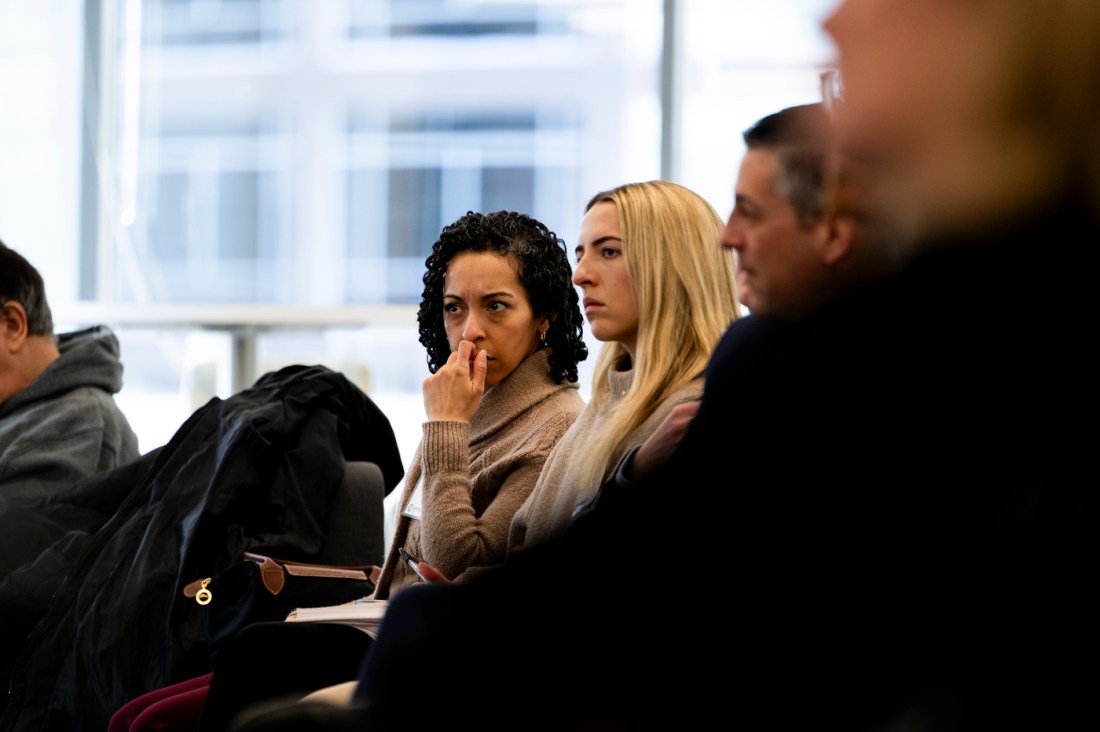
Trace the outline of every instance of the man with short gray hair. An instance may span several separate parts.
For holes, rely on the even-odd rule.
[[[118,339],[105,325],[56,336],[41,274],[22,256],[0,241],[0,499],[43,496],[86,477],[125,464],[139,456],[137,437],[113,397],[123,386]]]
[[[852,211],[837,206],[837,166],[828,111],[820,102],[789,107],[761,118],[741,134],[746,146],[735,187],[735,204],[722,234],[721,243],[737,252],[737,285],[740,301],[753,314],[775,320],[798,321],[867,280],[874,279],[895,265],[890,255],[896,251],[879,238],[870,222],[858,220]],[[862,246],[862,242],[875,237],[874,246]]]

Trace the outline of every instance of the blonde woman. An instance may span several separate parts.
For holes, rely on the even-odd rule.
[[[575,515],[594,503],[600,484],[615,471],[626,452],[651,436],[676,406],[696,401],[702,393],[704,370],[713,349],[725,330],[740,314],[734,283],[734,265],[731,252],[717,244],[723,221],[710,204],[692,190],[664,180],[626,184],[595,195],[588,203],[576,246],[577,262],[572,281],[584,291],[583,307],[594,337],[604,343],[596,363],[590,402],[549,456],[533,492],[513,518],[509,539],[510,550],[543,542],[563,529]]]

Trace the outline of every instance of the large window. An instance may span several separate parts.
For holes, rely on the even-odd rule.
[[[90,299],[133,304],[220,302],[335,307],[419,302],[422,263],[441,227],[469,210],[513,209],[529,212],[569,235],[579,219],[575,210],[586,191],[620,181],[625,160],[659,149],[660,126],[632,124],[631,110],[658,102],[661,4],[655,0],[521,3],[436,0],[102,0],[89,8],[88,31],[99,30],[98,80],[86,110],[100,129],[96,160],[112,160],[106,175],[86,176],[84,193],[100,223],[84,232],[81,248],[97,252],[101,273]],[[651,153],[646,177],[657,177],[657,156]]]
[[[262,373],[289,363],[321,363],[349,374],[392,416],[406,460],[417,443],[422,412],[419,387],[427,371],[415,324],[423,261],[441,227],[469,210],[516,209],[536,215],[572,247],[586,200],[598,190],[633,180],[668,178],[698,190],[726,216],[742,147],[739,133],[759,116],[791,104],[817,100],[819,75],[832,53],[819,24],[832,0],[540,0],[95,0],[55,2],[0,1],[0,94],[7,102],[0,118],[0,237],[42,269],[60,328],[107,321],[120,336],[126,379],[120,402],[138,431],[142,451],[161,445],[199,404],[247,386]],[[585,396],[593,355],[580,374]]]
[[[349,121],[346,188],[346,247],[341,263],[346,281],[345,297],[349,303],[419,302],[424,259],[443,226],[470,210],[485,211],[505,209],[530,212],[550,223],[553,216],[572,207],[579,194],[577,189],[582,167],[577,155],[578,135],[576,116],[560,112],[510,109],[500,100],[482,109],[420,110],[390,115],[388,120],[378,120],[376,112],[353,113]]]

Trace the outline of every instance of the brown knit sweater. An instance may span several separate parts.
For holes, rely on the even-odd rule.
[[[425,421],[422,438],[408,470],[393,538],[373,597],[388,600],[396,591],[418,580],[397,554],[398,546],[456,580],[469,567],[497,564],[504,560],[510,523],[514,514],[533,489],[548,455],[585,406],[575,382],[555,383],[549,376],[548,351],[540,350],[527,357],[509,376],[486,391],[472,421]],[[419,481],[423,483],[422,520],[414,520],[402,513]]]

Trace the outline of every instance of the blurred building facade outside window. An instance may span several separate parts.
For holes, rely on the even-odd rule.
[[[348,374],[391,416],[406,460],[417,444],[423,412],[419,387],[428,370],[415,323],[424,260],[441,227],[470,210],[512,209],[529,213],[549,225],[572,249],[586,200],[597,191],[631,180],[669,178],[702,192],[724,217],[730,209],[743,129],[767,112],[820,98],[820,73],[833,53],[818,25],[836,0],[538,0],[37,0],[0,0],[0,90],[7,110],[0,117],[0,239],[25,254],[44,274],[59,330],[105,321],[119,334],[126,372],[120,402],[134,424],[143,452],[163,444],[198,405],[243,388],[263,373],[291,363],[319,363]],[[587,398],[592,356],[581,368],[582,393]]]

